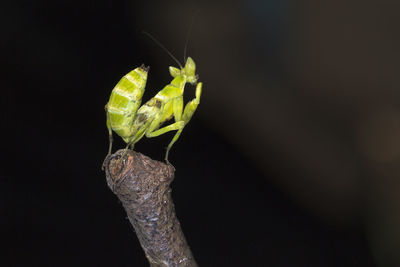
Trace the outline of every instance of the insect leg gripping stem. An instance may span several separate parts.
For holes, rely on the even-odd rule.
[[[109,135],[109,148],[107,156],[111,155],[112,149],[113,138],[112,129],[110,124],[110,120],[108,111],[107,110],[107,106],[105,107],[106,111],[107,120],[106,124],[108,129]]]

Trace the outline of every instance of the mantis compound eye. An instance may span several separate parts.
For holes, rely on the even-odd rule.
[[[170,66],[169,69],[170,75],[174,78],[180,75],[181,75],[181,70],[177,68]]]
[[[183,69],[187,78],[187,81],[192,84],[196,84],[197,82],[198,77],[197,76],[195,73],[196,69],[196,66],[192,58],[190,57],[188,57],[185,65],[184,69]]]
[[[190,57],[188,57],[184,67],[186,75],[189,76],[194,76],[195,74],[196,66],[192,58]]]

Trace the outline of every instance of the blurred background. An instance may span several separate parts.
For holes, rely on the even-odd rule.
[[[112,89],[122,76],[142,63],[151,67],[143,101],[150,99],[171,80],[167,67],[176,63],[150,39],[140,32],[144,30],[152,34],[182,62],[186,38],[190,34],[187,51],[197,64],[197,70],[204,87],[199,108],[170,153],[170,160],[177,170],[172,187],[176,210],[187,239],[200,266],[400,266],[400,169],[400,52],[398,1],[317,0],[177,1],[2,1],[0,12],[1,123],[2,127],[0,197],[2,257],[2,266],[149,266],[119,201],[107,187],[101,165],[108,147],[104,108]],[[174,133],[170,133],[153,139],[144,139],[134,148],[155,159],[163,160],[166,147]],[[185,100],[194,98],[194,87],[186,86]],[[120,138],[115,136],[114,150],[125,147]]]

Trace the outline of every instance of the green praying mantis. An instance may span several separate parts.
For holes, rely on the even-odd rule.
[[[127,145],[126,150],[129,148],[133,149],[135,144],[144,136],[148,138],[156,137],[171,131],[177,131],[167,147],[165,157],[165,161],[169,164],[168,157],[170,149],[180,136],[186,124],[190,121],[200,102],[200,98],[202,90],[202,83],[198,81],[199,77],[196,73],[196,67],[195,63],[191,57],[187,57],[184,67],[166,50],[170,55],[178,64],[180,68],[169,66],[169,72],[172,77],[172,81],[167,85],[152,98],[141,106],[142,97],[145,89],[149,68],[143,65],[133,70],[124,76],[122,78],[113,89],[109,100],[105,107],[106,113],[106,123],[109,135],[109,150],[106,158],[112,153],[113,131],[121,137]],[[186,104],[184,108],[183,97],[186,82],[196,86],[195,94],[195,98]],[[160,127],[166,122],[172,119],[176,121],[166,126]]]

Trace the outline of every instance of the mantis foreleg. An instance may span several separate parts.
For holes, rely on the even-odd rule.
[[[166,152],[165,159],[168,163],[168,155],[170,150],[173,145],[178,139],[184,127],[190,120],[198,106],[200,102],[200,99],[202,87],[202,83],[198,83],[196,87],[196,98],[190,101],[185,107],[185,108],[182,114],[183,104],[183,97],[178,97],[172,100],[173,102],[172,108],[173,108],[174,117],[176,121],[175,123],[168,125],[159,129],[155,127],[150,127],[148,131],[146,131],[146,137],[150,138],[158,136],[170,131],[178,130],[173,138],[169,144]],[[156,121],[154,125],[158,125],[162,122]]]
[[[202,89],[202,84],[201,82],[197,84],[196,89],[196,98],[190,101],[185,107],[182,117],[182,121],[183,121],[185,125],[189,122],[195,111],[200,102],[200,98]],[[168,163],[168,155],[170,150],[172,146],[178,139],[180,135],[183,130],[183,126],[181,129],[179,129],[169,144],[166,152],[165,159]]]

